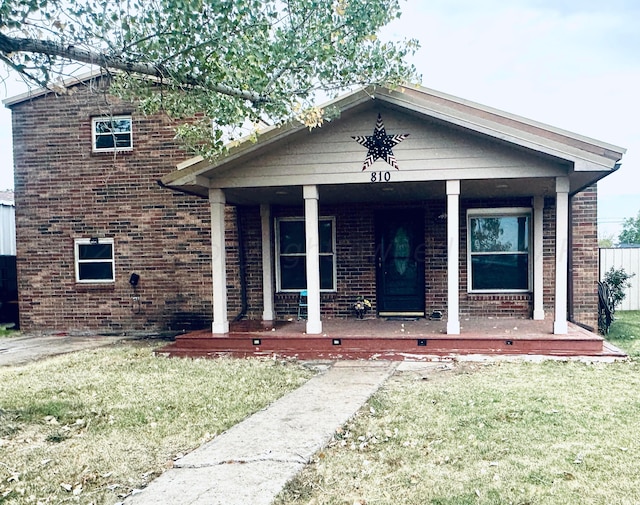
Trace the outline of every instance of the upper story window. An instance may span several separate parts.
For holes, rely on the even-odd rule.
[[[106,238],[94,239],[79,239],[75,240],[75,264],[76,282],[81,283],[111,283],[115,281],[114,243],[112,239]]]
[[[481,209],[468,211],[468,292],[529,291],[531,278],[530,233],[531,209],[505,208],[503,209]]]
[[[131,116],[112,116],[110,117],[98,117],[92,119],[92,140],[94,152],[101,152],[124,151],[133,149],[132,126],[132,121]]]
[[[306,289],[306,251],[305,222],[303,218],[281,218],[276,220],[276,260],[277,287],[278,291],[298,291]],[[335,242],[335,218],[328,217],[319,219],[319,225],[320,287],[321,291],[334,291],[336,283]]]

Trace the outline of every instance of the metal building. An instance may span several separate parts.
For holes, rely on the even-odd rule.
[[[15,211],[14,200],[12,191],[0,191],[0,324],[13,323],[18,327],[18,308],[16,258],[16,242]]]

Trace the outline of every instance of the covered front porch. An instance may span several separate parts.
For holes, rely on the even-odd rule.
[[[306,321],[294,319],[269,323],[254,321],[231,322],[229,334],[215,335],[206,330],[179,335],[174,342],[158,350],[158,353],[178,357],[215,357],[226,356],[243,357],[254,356],[305,359],[332,359],[429,360],[458,359],[463,356],[549,356],[565,358],[621,359],[627,357],[623,352],[607,343],[602,337],[569,322],[567,334],[553,334],[553,321],[543,320],[500,318],[463,319],[460,323],[460,335],[447,335],[447,322],[422,318],[372,318],[365,319],[328,319],[323,322],[324,332],[320,335],[306,334]]]
[[[602,352],[602,340],[596,335],[586,335],[570,321],[593,327],[597,318],[597,283],[596,182],[617,168],[623,149],[426,89],[387,90],[378,88],[356,92],[329,105],[340,110],[340,118],[312,131],[295,122],[266,130],[255,142],[241,142],[219,160],[191,159],[162,179],[163,186],[208,198],[211,210],[212,272],[212,330],[179,338],[180,347],[202,354],[223,352],[284,353],[335,356],[474,353],[552,354]],[[235,326],[230,288],[235,280],[241,285],[243,305],[259,327]],[[355,323],[347,318],[348,308],[359,297],[370,299],[376,320]],[[307,293],[305,321],[278,322],[289,318],[300,290]],[[494,317],[524,317],[513,334],[490,327]],[[403,321],[399,330],[388,316],[423,316],[416,321]],[[230,206],[242,215],[231,231],[227,225]],[[237,255],[229,260],[229,235],[237,232]],[[446,317],[436,323],[423,318],[436,310]]]

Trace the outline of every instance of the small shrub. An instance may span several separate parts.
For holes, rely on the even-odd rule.
[[[0,325],[0,337],[5,337],[16,336],[20,333],[14,329],[15,325],[14,323],[3,323],[1,324]]]
[[[617,308],[624,299],[627,294],[623,291],[631,286],[629,280],[636,275],[634,274],[627,274],[624,268],[616,269],[613,267],[606,272],[603,281],[609,288],[614,307]]]

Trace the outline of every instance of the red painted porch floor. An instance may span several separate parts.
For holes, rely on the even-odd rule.
[[[239,357],[276,355],[301,359],[369,359],[392,360],[426,360],[452,358],[462,355],[533,355],[567,357],[626,358],[625,353],[608,343],[600,336],[571,323],[567,335],[553,335],[553,321],[539,321],[520,319],[474,319],[461,321],[461,335],[446,335],[446,321],[433,321],[425,319],[403,320],[370,317],[366,319],[323,319],[323,334],[310,336],[305,333],[306,322],[294,320],[279,322],[266,326],[260,321],[243,321],[231,323],[229,334],[215,336],[208,330],[191,332],[178,336],[175,341],[156,352],[170,356],[201,357],[214,357],[227,355]]]

